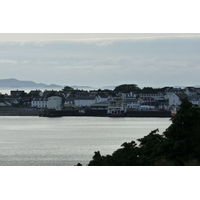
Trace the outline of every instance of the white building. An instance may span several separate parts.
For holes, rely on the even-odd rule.
[[[194,87],[187,87],[185,93],[189,96],[196,96],[197,94],[197,92]]]
[[[112,97],[109,95],[104,94],[101,94],[97,95],[97,103],[104,102],[108,102],[108,98],[109,99]]]
[[[200,97],[196,95],[197,96],[192,96],[188,97],[188,99],[193,105],[197,105],[200,106]]]
[[[139,101],[135,98],[126,98],[126,102],[128,110],[129,109],[137,109],[140,105]]]
[[[42,97],[35,97],[37,98],[33,98],[31,102],[31,107],[38,108],[47,108],[47,100],[49,99]]]
[[[58,96],[52,96],[48,98],[47,104],[47,108],[50,109],[61,110],[62,108],[62,98]]]
[[[159,100],[165,98],[165,97],[164,93],[160,92],[156,92],[158,93],[140,93],[140,98],[153,98],[155,100]]]
[[[187,95],[183,93],[179,94],[174,94],[169,97],[169,106],[179,106],[181,104],[181,100],[184,98],[187,98]]]
[[[96,103],[95,104],[91,104],[90,107],[95,110],[107,110],[109,105],[110,104],[106,101],[102,102]]]
[[[180,88],[169,88],[165,90],[165,94],[164,98],[167,99],[171,98],[174,94],[178,94],[185,93],[185,90]]]
[[[65,103],[72,104],[76,105],[74,106],[83,107],[89,107],[93,104],[99,103],[102,102],[107,102],[110,97],[109,95],[99,95],[95,96],[84,96],[72,97],[74,98],[69,97],[65,99]]]
[[[74,100],[74,104],[79,107],[88,107],[92,104],[97,103],[97,97],[93,96],[88,96],[90,97],[76,97]]]
[[[19,99],[15,98],[5,98],[4,103],[8,106],[13,106],[14,103],[16,105],[19,104]]]

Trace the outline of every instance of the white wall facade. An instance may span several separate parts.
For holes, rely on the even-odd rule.
[[[194,100],[190,101],[193,105],[199,105],[199,101],[197,100]]]
[[[158,100],[163,98],[166,96],[162,93],[140,93],[140,97],[143,98],[152,98],[156,100]]]
[[[172,94],[174,95],[170,95],[169,100],[169,106],[173,106],[172,105],[176,106],[181,104],[181,102],[179,98],[176,94]]]
[[[76,99],[74,100],[74,104],[79,107],[90,107],[91,104],[97,103],[96,98],[94,99]]]
[[[130,108],[134,109],[138,108],[140,105],[139,101],[134,100],[136,99],[130,100],[132,99],[126,99],[127,108],[132,109]]]
[[[31,107],[38,108],[47,108],[47,99],[45,98],[33,98],[33,100],[31,102]]]
[[[108,100],[110,97],[111,96],[103,97],[102,97],[98,95],[96,98],[96,103],[103,102],[108,102]]]
[[[49,97],[47,103],[47,108],[50,109],[61,110],[62,108],[62,98],[58,96],[51,96],[53,97]]]
[[[127,108],[133,108],[134,109],[139,107],[141,105],[139,103],[129,102],[127,104]]]

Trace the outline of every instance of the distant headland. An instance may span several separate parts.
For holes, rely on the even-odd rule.
[[[22,88],[23,89],[27,88],[48,89],[54,89],[58,88],[59,89],[64,88],[64,86],[56,84],[50,84],[50,85],[43,83],[37,83],[33,81],[26,81],[18,80],[14,78],[9,78],[11,79],[0,79],[0,88],[9,88],[18,89]],[[69,86],[76,89],[85,89],[87,90],[96,89],[95,87],[91,86],[82,86],[72,85],[74,86]],[[100,88],[103,89],[113,89],[117,86],[104,86]]]
[[[49,85],[42,83],[36,83],[32,81],[23,81],[12,78],[8,79],[0,79],[0,87],[3,88],[1,87],[8,88],[23,88],[21,87],[28,88],[62,88],[64,87],[59,85],[53,84]]]

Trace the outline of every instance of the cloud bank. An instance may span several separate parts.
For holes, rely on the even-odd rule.
[[[0,79],[13,77],[22,80],[31,80],[37,82],[43,82],[47,84],[55,83],[62,85],[88,85],[93,86],[116,85],[126,83],[134,83],[141,87],[147,86],[160,87],[171,85],[199,85],[200,61],[199,52],[200,54],[200,38],[198,34],[186,35],[178,35],[180,36],[173,35],[166,37],[156,37],[149,39],[131,39],[127,38],[119,39],[114,38],[110,39],[86,40],[45,41],[32,41],[26,42],[18,41],[8,41],[0,42],[0,71],[1,69]]]

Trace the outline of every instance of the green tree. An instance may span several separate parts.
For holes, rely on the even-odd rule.
[[[135,84],[122,84],[124,85],[120,85],[116,87],[115,87],[114,91],[117,92],[121,92],[126,93],[133,92],[137,93],[140,92],[141,89]]]
[[[163,149],[162,147],[166,139],[165,139],[163,135],[156,133],[160,131],[157,129],[153,131],[152,131],[146,136],[145,136],[142,138],[137,140],[141,143],[139,145],[140,149],[140,153],[138,159],[138,164],[141,165],[153,165],[161,159],[163,151]]]
[[[5,97],[5,95],[1,93],[0,94],[0,99],[4,99]]]
[[[173,161],[175,165],[186,165],[191,162],[195,161],[196,163],[200,162],[200,148],[199,144],[200,140],[200,108],[197,106],[192,105],[187,99],[183,99],[179,110],[176,116],[171,119],[172,121],[172,125],[163,133],[167,140],[166,141],[164,148],[168,150],[168,151],[167,155],[165,151],[165,154],[166,158]]]
[[[46,96],[46,98],[48,98],[52,96],[58,96],[58,95],[57,91],[50,91],[52,92],[48,92]]]
[[[139,145],[138,145],[133,141],[129,143],[126,142],[121,145],[122,147],[111,154],[113,155],[102,156],[99,151],[97,151],[88,165],[93,166],[97,165],[100,166],[151,166],[160,165],[171,165],[176,166],[185,165],[200,165],[200,108],[191,104],[187,99],[183,99],[179,110],[176,116],[171,118],[172,123],[166,130],[163,134],[158,134],[158,128],[142,138],[138,139]]]
[[[73,88],[69,86],[65,86],[62,90],[64,92],[69,92],[75,90]]]

